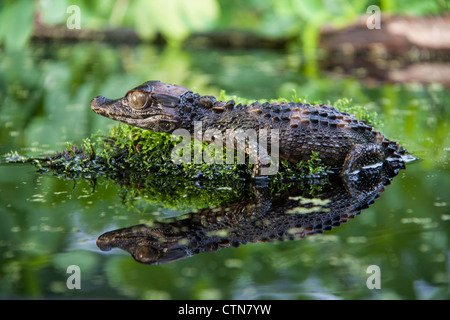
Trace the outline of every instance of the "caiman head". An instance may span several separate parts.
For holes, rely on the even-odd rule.
[[[181,123],[181,108],[178,108],[181,97],[185,94],[192,91],[181,86],[169,84],[158,81],[148,81],[139,86],[128,91],[123,98],[113,100],[100,96],[95,97],[90,104],[93,111],[102,116],[134,126],[157,132],[171,132],[179,127]]]
[[[193,254],[187,245],[188,240],[185,237],[185,233],[177,228],[170,225],[155,222],[153,226],[139,225],[134,226],[111,231],[103,234],[97,239],[97,246],[103,251],[108,251],[114,248],[119,248],[126,251],[131,254],[134,259],[139,262],[145,264],[160,264],[172,262],[189,257]]]

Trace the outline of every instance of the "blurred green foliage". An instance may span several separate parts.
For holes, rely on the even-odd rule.
[[[249,1],[239,0],[192,0],[188,1],[178,0],[155,1],[137,0],[108,0],[98,1],[80,0],[76,1],[64,0],[44,0],[40,1],[24,0],[4,0],[0,5],[1,12],[0,43],[4,44],[6,49],[14,51],[24,47],[33,32],[33,15],[37,14],[41,22],[48,26],[65,26],[68,18],[72,13],[66,9],[73,5],[79,6],[81,14],[81,28],[86,30],[99,30],[119,28],[132,28],[145,40],[153,40],[159,33],[170,43],[180,43],[193,33],[199,32],[230,31],[248,31],[268,37],[293,39],[293,43],[300,43],[307,52],[313,54],[312,50],[316,48],[319,28],[325,24],[344,26],[359,16],[366,14],[367,6],[378,5],[383,13],[421,15],[440,14],[449,10],[448,3],[444,0],[425,1],[417,0],[397,0],[363,1],[351,0],[325,1],[307,0],[303,1],[289,0],[284,1],[270,0],[253,0]]]

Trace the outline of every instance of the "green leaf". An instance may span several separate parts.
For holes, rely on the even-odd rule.
[[[153,38],[158,31],[169,40],[178,42],[184,39],[194,31],[201,31],[210,27],[216,19],[218,15],[218,7],[215,0],[193,0],[189,1],[175,0],[167,0],[163,1],[138,1],[134,3],[135,27],[139,35],[145,39]]]
[[[33,21],[34,5],[30,5],[30,2],[26,0],[20,0],[18,1],[10,2],[1,10],[0,19],[2,22],[0,25],[0,43],[4,43],[6,51],[18,51],[26,45],[32,34],[33,28]]]
[[[67,0],[48,0],[39,2],[39,6],[40,16],[42,22],[47,25],[53,25],[65,23],[66,19],[68,18],[67,9],[70,5]]]

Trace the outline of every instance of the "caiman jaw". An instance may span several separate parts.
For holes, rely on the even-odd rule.
[[[112,100],[113,99],[108,99],[102,96],[97,96],[91,101],[90,105],[92,110],[96,113],[107,118],[128,124],[134,126],[141,127],[139,119],[136,119],[134,112],[128,112],[129,107],[125,106],[122,101],[122,99]]]
[[[111,100],[113,99],[108,99],[102,96],[97,96],[90,102],[90,106],[93,111],[98,114],[115,120],[122,121],[118,119],[127,118],[124,113],[125,108],[121,100],[123,99]],[[133,113],[129,113],[129,117],[131,117]]]
[[[183,115],[180,111],[179,105],[180,101],[184,94],[192,91],[186,88],[180,86],[163,83],[159,81],[148,81],[141,85],[128,91],[123,98],[115,100],[108,99],[102,96],[97,96],[92,100],[90,105],[92,110],[98,114],[114,120],[151,131],[171,133],[180,126]]]
[[[178,122],[177,119],[168,114],[164,113],[163,111],[156,108],[150,111],[148,109],[140,111],[134,110],[125,102],[126,98],[121,98],[116,100],[108,99],[102,96],[97,96],[90,102],[91,109],[96,113],[105,117],[131,125],[149,130],[161,132],[169,132],[173,130]]]
[[[167,263],[186,258],[192,255],[184,244],[178,242],[186,238],[181,234],[172,234],[172,228],[161,223],[162,228],[155,227],[155,228],[139,225],[107,232],[99,236],[96,243],[100,250],[104,251],[108,251],[114,248],[120,248],[129,252],[137,262],[147,264],[158,264]]]

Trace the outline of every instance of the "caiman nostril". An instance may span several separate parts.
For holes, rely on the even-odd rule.
[[[106,97],[100,96],[96,96],[98,97],[93,98],[90,103],[91,108],[99,108],[101,103],[104,102],[105,98]]]

